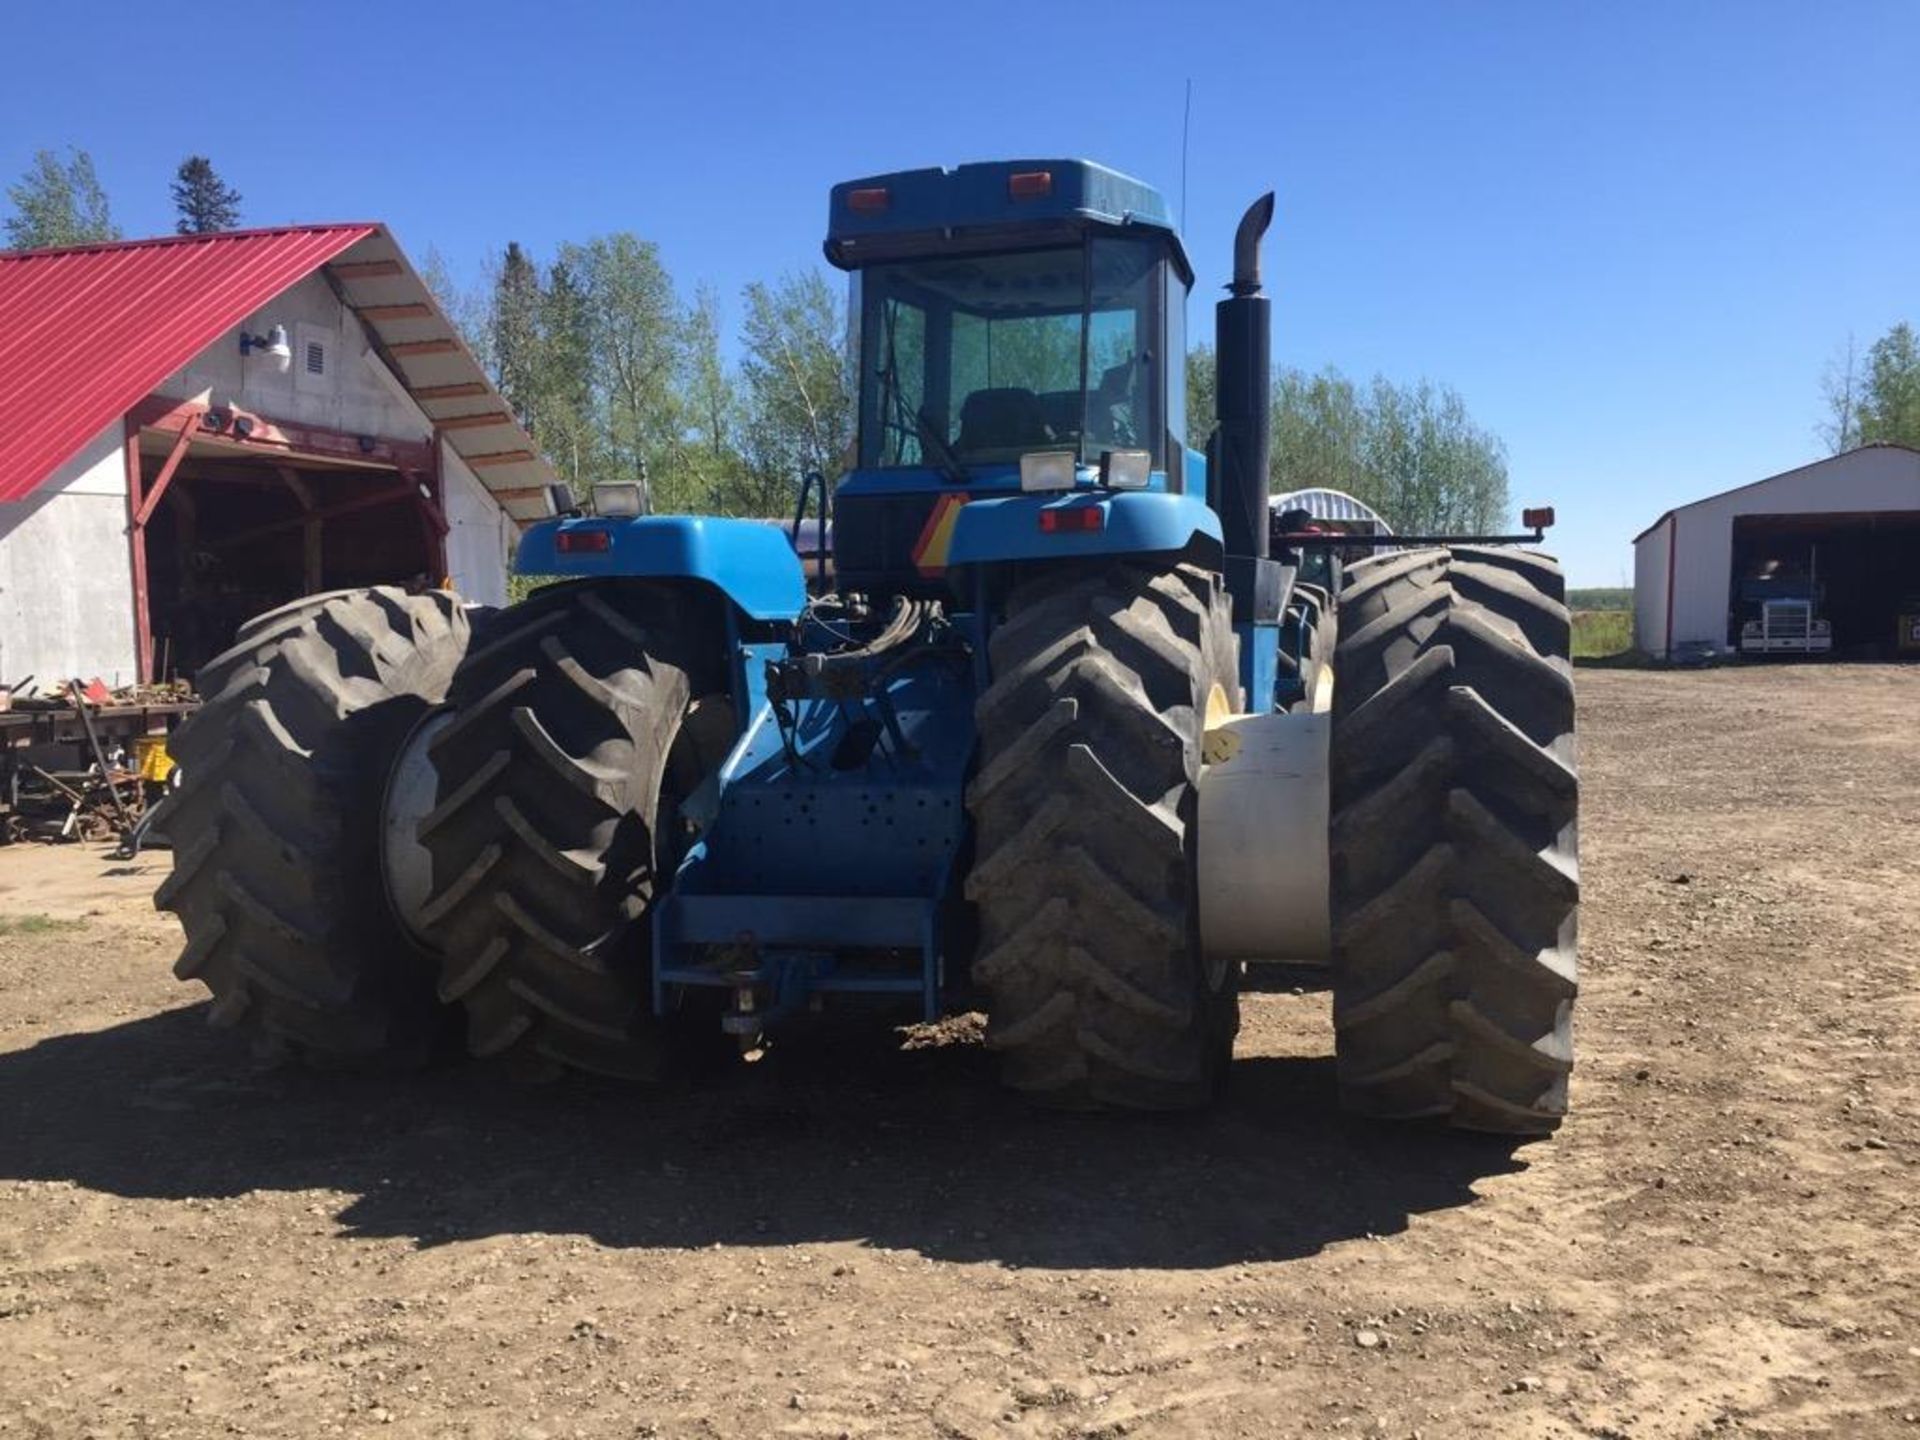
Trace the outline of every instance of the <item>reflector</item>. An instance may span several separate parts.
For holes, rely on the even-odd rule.
[[[860,213],[871,213],[884,211],[889,207],[890,199],[889,190],[885,187],[870,187],[848,191],[847,202],[850,209]]]
[[[1072,507],[1043,509],[1039,513],[1039,529],[1045,534],[1099,531],[1104,527],[1105,511],[1100,505],[1077,505]]]
[[[605,553],[611,549],[611,534],[603,529],[563,530],[556,536],[556,550],[560,553]]]
[[[1008,190],[1010,198],[1016,200],[1042,198],[1050,195],[1052,188],[1052,176],[1050,171],[1016,172],[1009,177]]]

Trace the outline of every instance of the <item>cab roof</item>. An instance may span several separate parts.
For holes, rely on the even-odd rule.
[[[938,167],[881,174],[842,182],[832,188],[825,256],[836,267],[852,270],[870,263],[930,254],[988,250],[1072,241],[1093,230],[1150,230],[1165,237],[1184,278],[1191,283],[1191,268],[1161,194],[1143,182],[1088,160],[1039,159],[971,163],[948,169]]]

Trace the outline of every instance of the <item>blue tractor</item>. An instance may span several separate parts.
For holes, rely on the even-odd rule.
[[[185,777],[169,821],[176,866],[158,895],[188,936],[177,970],[212,989],[214,1014],[274,1054],[382,1066],[425,1059],[456,1023],[470,1049],[534,1073],[576,1069],[652,1080],[718,1044],[752,1052],[816,1009],[862,1006],[897,1020],[983,1009],[1008,1084],[1056,1106],[1167,1109],[1204,1104],[1227,1075],[1245,965],[1273,960],[1330,965],[1341,1091],[1352,1110],[1519,1134],[1551,1130],[1565,1111],[1575,987],[1576,783],[1568,614],[1557,564],[1511,544],[1360,540],[1269,510],[1269,309],[1258,267],[1272,196],[1247,211],[1217,323],[1218,414],[1187,414],[1184,323],[1192,270],[1160,196],[1145,184],[1085,161],[1016,161],[875,175],[832,190],[826,258],[851,275],[858,383],[858,454],[836,486],[819,483],[812,556],[797,555],[798,523],[641,514],[637,486],[601,486],[593,508],[534,526],[520,546],[521,572],[563,578],[503,612],[472,612],[448,594],[376,589],[317,596],[255,619],[199,679],[206,704],[175,742]]]

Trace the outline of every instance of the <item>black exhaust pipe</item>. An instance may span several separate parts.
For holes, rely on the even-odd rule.
[[[1216,453],[1219,472],[1212,487],[1221,522],[1227,556],[1269,556],[1268,471],[1271,444],[1270,301],[1261,291],[1260,245],[1274,213],[1274,194],[1268,192],[1247,209],[1237,228],[1234,245],[1234,273],[1228,296],[1216,308]]]

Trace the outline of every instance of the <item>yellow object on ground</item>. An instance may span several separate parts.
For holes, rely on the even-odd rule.
[[[172,774],[176,763],[167,751],[166,736],[150,735],[135,738],[134,745],[137,771],[142,779],[154,783],[165,783]]]

